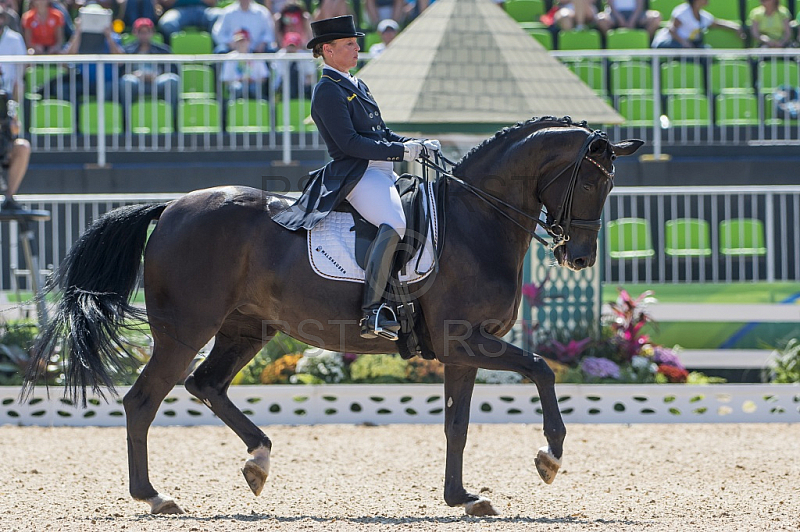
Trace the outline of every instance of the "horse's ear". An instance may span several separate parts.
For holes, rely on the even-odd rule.
[[[620,156],[626,156],[631,155],[637,151],[645,143],[643,140],[635,139],[628,139],[612,145],[613,150],[615,155]]]

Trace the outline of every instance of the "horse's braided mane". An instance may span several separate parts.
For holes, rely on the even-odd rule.
[[[478,145],[472,148],[453,168],[454,174],[469,161],[471,157],[485,148],[513,134],[523,131],[527,134],[549,127],[578,127],[589,129],[586,121],[574,122],[571,117],[567,116],[561,118],[557,118],[552,116],[537,117],[531,119],[502,129]]]

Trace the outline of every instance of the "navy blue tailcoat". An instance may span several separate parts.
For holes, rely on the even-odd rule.
[[[324,69],[320,80],[315,87],[312,97],[311,116],[318,128],[332,159],[327,165],[310,174],[310,178],[300,198],[291,206],[273,216],[273,220],[290,230],[310,229],[341,203],[352,190],[364,174],[370,160],[387,161],[402,161],[404,153],[403,142],[411,139],[399,136],[386,127],[377,104],[364,81],[358,80],[357,86],[338,72],[328,69]]]

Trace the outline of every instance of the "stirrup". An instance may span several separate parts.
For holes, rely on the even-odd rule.
[[[387,328],[381,327],[379,320],[382,310],[386,310],[390,312],[391,316],[391,321],[398,323],[397,329],[399,330],[399,324],[393,308],[385,303],[382,303],[373,313],[375,317],[374,327],[369,329],[369,320],[372,316],[365,316],[362,320],[361,324],[362,328],[361,337],[369,339],[379,337],[392,341],[398,341],[399,337],[397,331],[392,328]],[[367,323],[363,322],[367,319]]]

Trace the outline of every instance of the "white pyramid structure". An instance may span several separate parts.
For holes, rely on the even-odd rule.
[[[380,106],[384,119],[391,128],[401,131],[470,132],[500,127],[537,116],[569,116],[577,120],[585,120],[594,125],[622,123],[625,119],[530,36],[504,11],[490,0],[437,0],[395,38],[382,54],[368,63],[357,75],[366,81]]]

